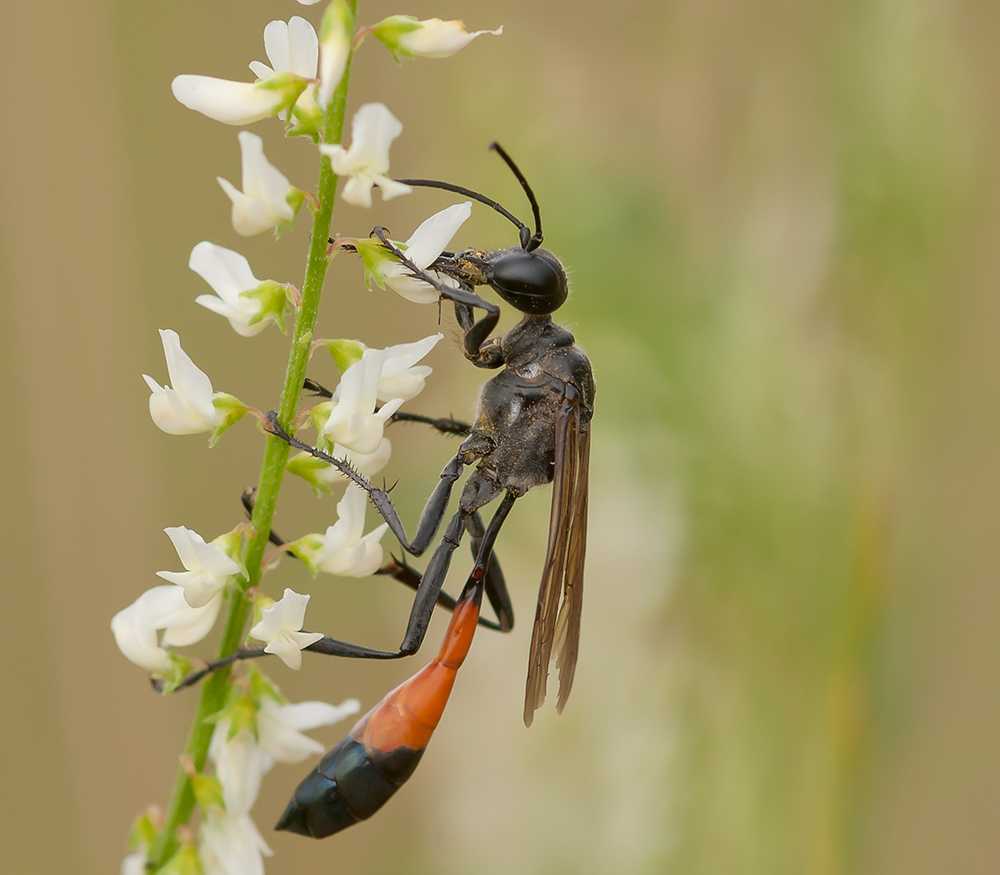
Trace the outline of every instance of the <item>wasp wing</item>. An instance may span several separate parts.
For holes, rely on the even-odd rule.
[[[524,712],[524,725],[531,726],[534,713],[545,701],[548,671],[554,647],[560,680],[557,710],[562,711],[571,690],[578,653],[586,538],[589,482],[588,478],[590,441],[589,424],[581,420],[581,406],[577,400],[566,400],[560,410],[556,425],[553,491],[547,553],[539,594],[530,650]]]

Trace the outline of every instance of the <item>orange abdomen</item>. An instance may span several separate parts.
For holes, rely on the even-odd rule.
[[[358,721],[347,736],[322,758],[319,764],[300,784],[276,828],[318,838],[329,835],[370,816],[382,806],[411,775],[441,717],[453,687],[456,675],[469,650],[478,620],[482,589],[481,583],[468,585],[455,611],[437,657],[394,690]]]

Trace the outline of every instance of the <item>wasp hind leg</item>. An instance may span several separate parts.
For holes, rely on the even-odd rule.
[[[392,556],[389,561],[378,569],[374,574],[391,577],[414,591],[418,590],[423,576],[421,572],[408,564],[405,559],[399,560]],[[437,596],[436,605],[453,612],[459,601],[442,591]],[[499,622],[495,622],[484,617],[480,617],[477,625],[496,631],[508,631]],[[499,573],[499,566],[492,562],[487,574],[487,589],[490,585],[489,580],[494,566]]]
[[[512,603],[496,553],[490,550],[484,581],[486,594],[499,622],[498,629],[504,632],[512,631],[514,624],[514,617]],[[486,531],[481,514],[477,512],[470,517],[467,527],[471,537],[471,546],[474,559],[478,559]]]

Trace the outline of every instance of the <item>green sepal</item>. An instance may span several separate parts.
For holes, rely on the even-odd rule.
[[[133,851],[152,847],[158,834],[159,830],[154,822],[152,812],[149,810],[137,816],[133,822],[127,841],[128,848]]]
[[[285,138],[300,137],[307,137],[315,143],[320,142],[320,127],[323,121],[323,112],[315,102],[315,100],[308,101],[309,111],[304,110],[300,105],[294,106],[288,118],[285,131]]]
[[[249,680],[251,693],[258,705],[265,699],[270,699],[281,705],[288,704],[288,700],[282,694],[276,684],[269,678],[255,665],[249,665],[247,675]]]
[[[226,393],[216,393],[213,397],[213,404],[216,409],[223,411],[224,415],[222,422],[216,428],[209,441],[209,446],[214,447],[224,432],[243,417],[248,411],[247,406],[234,396]]]
[[[339,371],[343,373],[351,366],[360,361],[367,348],[365,344],[357,340],[340,339],[323,342],[323,344],[329,351]]]
[[[211,543],[240,566],[240,574],[244,580],[249,580],[249,575],[243,559],[243,540],[241,528],[236,528],[215,538]]]
[[[204,811],[213,808],[225,808],[222,785],[216,777],[199,773],[194,773],[189,776],[197,804]]]
[[[382,20],[371,28],[371,32],[389,51],[397,63],[401,63],[400,56],[412,58],[412,53],[400,45],[399,38],[404,35],[420,29],[423,25],[414,16],[400,15],[393,15]]]
[[[268,91],[283,91],[283,101],[276,107],[275,114],[292,109],[302,94],[308,86],[309,82],[293,73],[285,71],[257,82],[257,88]]]
[[[289,186],[288,192],[286,196],[286,201],[293,210],[293,218],[288,221],[279,223],[274,230],[275,238],[278,239],[285,233],[294,227],[295,221],[301,207],[306,198],[306,193],[293,186]]]
[[[310,419],[314,428],[317,433],[317,442],[316,447],[327,453],[330,441],[323,433],[323,428],[328,420],[334,406],[333,401],[325,400],[313,406],[309,412]]]
[[[260,307],[257,313],[249,319],[248,326],[252,326],[266,320],[274,322],[282,333],[287,335],[287,329],[284,317],[284,312],[289,305],[288,290],[286,284],[280,284],[272,280],[265,280],[254,288],[240,293],[240,297],[260,301]]]
[[[256,705],[247,685],[243,683],[231,684],[226,703],[219,711],[205,718],[205,723],[218,724],[228,719],[230,721],[227,741],[232,739],[241,731],[246,728],[250,729],[256,740],[258,736],[256,721]]]
[[[174,653],[169,653],[170,669],[166,673],[154,675],[162,680],[162,694],[166,695],[176,690],[193,668],[193,663],[185,657]]]
[[[332,467],[327,463],[303,451],[298,453],[290,459],[286,466],[288,472],[305,480],[316,495],[326,495],[332,493],[333,489],[319,474]]]
[[[304,563],[314,579],[320,571],[318,562],[324,552],[325,538],[321,535],[312,532],[295,541],[285,544],[285,550],[292,553]]]
[[[161,868],[156,870],[156,875],[204,875],[196,848],[189,838],[182,838],[180,847]]]
[[[384,246],[377,238],[367,238],[359,239],[352,244],[363,262],[365,270],[365,279],[366,287],[371,289],[373,281],[379,289],[385,289],[385,284],[382,274],[381,265],[390,260],[397,260]],[[398,248],[405,251],[405,244],[393,241]]]

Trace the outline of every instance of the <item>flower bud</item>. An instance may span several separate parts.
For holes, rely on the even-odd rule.
[[[438,19],[418,20],[412,16],[396,15],[382,20],[371,29],[372,34],[385,45],[398,61],[399,56],[412,57],[445,58],[454,54],[482,34],[502,35],[503,29],[478,31],[471,34],[465,31],[464,22],[457,20],[445,21]]]

